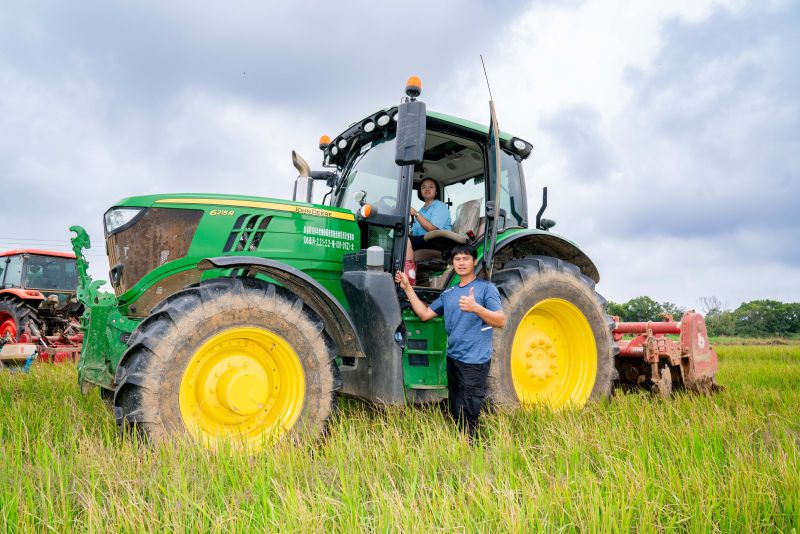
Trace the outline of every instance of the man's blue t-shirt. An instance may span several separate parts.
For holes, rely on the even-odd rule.
[[[435,226],[439,229],[446,230],[452,230],[452,225],[449,210],[447,205],[443,202],[439,200],[433,200],[430,205],[421,207],[418,212]],[[423,235],[427,232],[415,218],[410,235],[419,236]]]
[[[459,299],[463,296],[469,296],[470,289],[474,287],[474,297],[477,303],[489,310],[496,311],[501,310],[500,296],[496,287],[490,282],[478,278],[463,287],[457,285],[447,289],[430,305],[430,309],[440,316],[444,315],[445,327],[448,337],[448,356],[465,363],[476,364],[488,362],[492,355],[492,329],[475,313],[462,311],[459,306]]]

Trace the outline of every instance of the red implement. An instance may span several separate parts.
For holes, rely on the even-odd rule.
[[[614,340],[619,345],[618,366],[621,382],[636,385],[643,385],[649,381],[653,389],[665,396],[669,395],[674,385],[702,392],[709,392],[716,388],[715,377],[718,365],[717,354],[710,345],[704,320],[701,314],[691,310],[685,313],[680,322],[676,322],[670,317],[660,322],[619,322],[615,316]],[[624,339],[625,334],[635,336],[631,339]],[[677,340],[666,335],[680,335]]]

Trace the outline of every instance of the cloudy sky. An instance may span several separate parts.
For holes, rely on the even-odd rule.
[[[485,57],[501,127],[535,143],[534,156],[526,162],[530,206],[539,206],[540,186],[549,186],[548,216],[558,221],[554,231],[577,242],[593,259],[601,272],[600,292],[618,303],[642,294],[688,307],[700,307],[700,296],[714,296],[733,308],[743,301],[765,298],[800,302],[800,27],[800,3],[793,1],[684,0],[654,1],[577,0],[528,2],[461,0],[386,2],[226,2],[98,2],[18,2],[5,5],[0,12],[0,249],[33,246],[66,249],[70,224],[84,225],[93,237],[92,272],[104,279],[108,268],[103,251],[101,217],[118,199],[136,194],[178,192],[218,192],[289,198],[295,173],[289,158],[293,148],[318,165],[317,138],[324,133],[335,134],[355,120],[399,100],[407,76],[420,75],[428,108],[486,123],[489,103],[478,54]]]

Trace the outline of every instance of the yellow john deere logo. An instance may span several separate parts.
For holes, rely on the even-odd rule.
[[[178,198],[176,199],[160,199],[155,202],[159,203],[180,204],[190,204],[224,206],[248,207],[274,210],[290,212],[301,214],[355,221],[355,216],[351,213],[346,213],[325,209],[270,202],[239,200],[204,199]],[[211,215],[233,215],[233,210],[212,210]]]

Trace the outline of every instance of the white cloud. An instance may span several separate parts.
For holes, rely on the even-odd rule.
[[[289,197],[295,172],[288,156],[295,147],[315,168],[320,160],[315,141],[321,133],[334,134],[374,108],[397,101],[407,74],[422,74],[429,108],[484,122],[488,119],[487,92],[476,49],[484,53],[502,127],[535,143],[534,157],[525,165],[532,213],[538,208],[541,185],[550,185],[549,217],[558,220],[557,233],[578,241],[597,263],[603,278],[599,289],[617,302],[642,294],[691,306],[699,296],[714,294],[732,304],[756,298],[800,300],[792,280],[800,279],[800,253],[792,252],[800,232],[790,204],[799,195],[798,107],[786,81],[793,71],[791,38],[772,27],[754,24],[732,51],[715,42],[727,34],[718,14],[734,20],[757,20],[763,12],[787,10],[792,2],[587,0],[583,2],[535,2],[509,25],[510,12],[479,2],[430,6],[421,22],[417,14],[423,3],[355,11],[355,4],[332,5],[304,16],[301,6],[274,10],[254,1],[235,11],[162,4],[98,10],[88,3],[65,11],[53,8],[26,9],[0,23],[0,177],[6,208],[0,212],[0,225],[18,237],[67,240],[66,226],[77,223],[88,227],[95,242],[93,274],[105,279],[107,267],[102,252],[101,214],[119,198],[137,194],[190,191]],[[709,41],[680,44],[686,33],[695,40],[706,31]],[[35,199],[36,216],[21,199]]]
[[[789,218],[788,199],[798,195],[797,106],[793,100],[777,98],[770,91],[781,84],[786,65],[780,51],[787,43],[762,31],[755,42],[739,43],[733,52],[700,43],[687,53],[693,64],[684,65],[666,53],[681,46],[670,30],[708,26],[710,44],[717,44],[720,12],[730,19],[785,8],[786,3],[759,4],[734,1],[637,2],[592,0],[568,5],[553,3],[535,4],[487,54],[487,66],[502,128],[534,142],[534,157],[526,163],[530,206],[539,206],[541,185],[550,186],[548,216],[558,221],[555,232],[577,241],[598,265],[603,279],[599,289],[618,302],[643,294],[692,307],[700,296],[714,294],[733,303],[759,298],[798,299],[793,280],[800,278],[799,262],[786,262],[786,244],[769,247],[773,255],[742,255],[752,241],[739,229],[749,226],[757,233],[759,222]],[[488,114],[484,75],[477,64],[462,67],[449,85],[434,93],[436,101],[445,101],[445,94],[459,95],[454,112],[485,123]],[[793,235],[761,228],[760,239],[775,242]],[[770,133],[777,126],[795,139]]]
[[[106,279],[108,267],[103,252],[102,213],[125,196],[171,192],[237,193],[259,196],[290,197],[295,173],[290,160],[291,149],[297,149],[314,163],[320,155],[309,133],[321,130],[315,120],[293,112],[223,95],[210,94],[200,89],[187,90],[175,96],[157,116],[115,108],[115,95],[106,92],[90,79],[73,79],[57,86],[46,86],[6,68],[0,71],[0,91],[4,96],[0,109],[0,153],[0,173],[6,208],[0,212],[0,227],[5,228],[0,249],[27,245],[67,250],[70,224],[86,226],[94,245],[91,256],[93,276]],[[18,199],[20,203],[10,207],[7,200]]]

